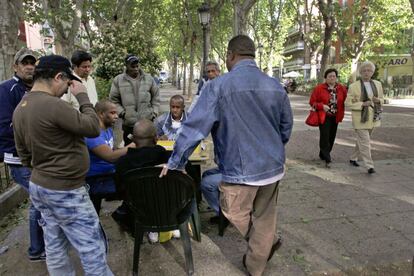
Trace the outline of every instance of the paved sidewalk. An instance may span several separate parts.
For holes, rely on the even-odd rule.
[[[319,132],[317,128],[308,127],[303,122],[308,112],[307,97],[290,95],[295,117],[294,133],[287,149],[287,174],[281,185],[279,200],[278,230],[283,234],[283,245],[268,264],[264,275],[410,275],[414,250],[414,143],[414,109],[398,106],[385,106],[383,126],[375,130],[373,138],[373,156],[377,173],[369,176],[364,167],[354,168],[347,163],[355,142],[348,112],[339,128],[337,142],[334,148],[332,169],[326,169],[317,157]],[[247,244],[233,227],[227,228],[224,237],[218,237],[216,226],[209,225],[208,220],[213,214],[202,205],[202,243],[192,242],[195,270],[195,275],[246,275],[241,262]],[[0,246],[8,246],[9,250],[0,256],[0,275],[47,275],[44,263],[28,263],[25,253],[27,246],[27,207],[15,211],[15,216],[0,223]],[[151,245],[146,243],[141,247],[140,275],[185,275],[183,251],[180,240],[174,240],[164,244]],[[118,202],[105,203],[101,218],[110,240],[109,264],[116,275],[131,275],[133,248],[133,239],[120,231],[109,215]],[[163,102],[178,91],[162,89]],[[81,273],[79,261],[72,252],[79,273]]]

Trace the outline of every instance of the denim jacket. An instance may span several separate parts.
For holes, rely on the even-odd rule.
[[[170,112],[160,115],[162,116],[157,117],[154,123],[156,127],[158,137],[165,135],[167,136],[169,141],[170,140],[175,141],[181,130],[181,127],[175,129],[172,125],[172,117],[171,112]],[[184,122],[187,118],[187,114],[184,110],[182,117],[181,122]]]
[[[211,132],[217,156],[219,160],[219,168],[225,182],[236,183],[254,182],[275,176],[283,172],[285,160],[285,145],[288,141],[291,134],[293,123],[292,111],[288,97],[280,83],[275,79],[268,76],[259,70],[254,60],[243,60],[234,65],[230,72],[219,77],[208,83],[200,97],[194,109],[182,126],[182,130],[176,141],[173,153],[168,163],[169,169],[182,169],[191,154],[200,141]]]

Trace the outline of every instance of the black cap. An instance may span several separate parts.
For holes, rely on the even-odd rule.
[[[128,54],[125,59],[125,64],[136,63],[134,62],[139,62],[139,58],[136,56],[132,54]]]
[[[75,80],[81,82],[82,82],[79,78],[74,75],[72,70],[70,61],[64,57],[59,55],[48,55],[40,58],[36,66],[36,69],[50,69],[50,68],[54,69],[59,70],[66,73],[69,77],[71,80]]]

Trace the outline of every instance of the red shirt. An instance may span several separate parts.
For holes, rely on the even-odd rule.
[[[328,85],[325,83],[321,83],[316,86],[313,91],[310,98],[309,103],[312,107],[313,105],[318,112],[318,113],[321,124],[325,122],[326,113],[323,108],[323,105],[329,105],[330,96],[330,92],[328,90]],[[336,84],[337,104],[337,109],[336,116],[336,123],[342,122],[344,115],[345,108],[344,103],[347,95],[347,91],[346,87],[338,83]]]

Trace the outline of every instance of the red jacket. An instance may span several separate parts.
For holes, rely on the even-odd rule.
[[[326,113],[323,108],[323,105],[328,105],[330,97],[330,94],[328,90],[328,85],[325,83],[321,83],[316,86],[313,91],[309,101],[310,105],[315,107],[318,112],[320,122],[322,125],[325,121]],[[337,103],[336,124],[342,121],[344,117],[344,113],[345,109],[344,104],[347,94],[347,90],[346,87],[338,83],[336,88],[337,96]]]

